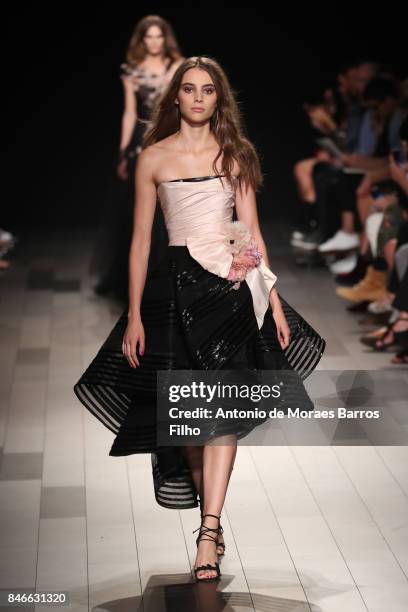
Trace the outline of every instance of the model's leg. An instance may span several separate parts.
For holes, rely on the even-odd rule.
[[[203,485],[203,454],[204,446],[185,446],[180,448],[187,461],[191,471],[194,484],[199,494],[200,502],[203,503],[204,496]],[[228,480],[229,484],[238,446],[234,445],[234,454],[232,460],[231,468]],[[223,534],[218,534],[218,542],[221,544],[225,544]],[[219,554],[223,554],[223,547],[217,547],[217,551]]]
[[[209,443],[204,446],[203,455],[203,468],[204,502],[203,514],[209,513],[218,516],[221,514],[237,450],[237,443],[236,436],[229,436],[222,438],[217,438],[215,443]],[[202,539],[198,545],[195,567],[209,563],[213,565],[217,560],[216,548],[213,542],[208,540]],[[211,516],[205,516],[202,521],[206,526],[212,529],[217,529],[219,525],[219,520]],[[197,577],[211,578],[216,576],[216,570],[199,570]],[[217,537],[216,531],[211,531],[208,535]],[[226,443],[221,445],[222,441]]]
[[[225,548],[220,545],[225,544],[224,537],[222,533],[219,533],[217,540],[218,538],[217,554],[222,555],[224,552]],[[235,452],[234,453],[232,460],[230,472],[229,474],[227,486],[228,486],[231,475],[235,461],[236,454],[237,450],[237,445],[234,445]],[[202,509],[201,512],[204,512],[204,505],[202,505]],[[203,500],[203,496],[199,499]]]

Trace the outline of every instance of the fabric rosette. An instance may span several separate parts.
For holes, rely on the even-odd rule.
[[[259,265],[262,259],[262,255],[247,226],[242,221],[234,221],[226,224],[226,239],[233,258],[229,273],[226,279],[236,281],[232,288],[238,289],[241,282],[245,280],[248,271]]]

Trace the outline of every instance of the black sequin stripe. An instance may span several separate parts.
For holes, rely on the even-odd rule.
[[[326,344],[325,340],[318,334],[315,331],[281,296],[279,296],[291,333],[291,341],[285,352],[288,361],[293,368],[303,379],[307,378],[319,362],[323,354]]]

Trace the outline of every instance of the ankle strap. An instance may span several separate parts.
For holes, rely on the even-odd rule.
[[[219,516],[207,513],[208,514],[201,514],[201,516],[202,518],[206,516],[209,516],[220,519],[221,517],[221,515],[219,515]]]

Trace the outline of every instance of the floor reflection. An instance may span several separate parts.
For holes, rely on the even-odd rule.
[[[231,582],[233,578],[223,575],[222,581],[210,583],[196,583],[191,578],[160,575],[151,577],[142,595],[138,597],[106,602],[92,608],[92,612],[250,612],[319,612],[321,608],[310,604],[306,601],[262,595],[254,593],[221,591]],[[176,582],[177,578],[186,581]]]

